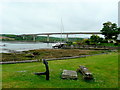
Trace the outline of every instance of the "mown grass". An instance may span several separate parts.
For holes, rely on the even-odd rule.
[[[4,88],[117,88],[118,86],[118,54],[116,53],[110,53],[108,54],[101,55],[95,56],[89,56],[91,57],[72,59],[64,60],[48,61],[49,65],[50,73],[50,80],[48,81],[45,80],[45,76],[37,76],[32,73],[36,72],[44,72],[45,70],[44,64],[40,62],[32,63],[11,64],[6,65],[2,65],[2,86]],[[61,74],[64,69],[71,70],[75,70],[75,72],[79,65],[84,65],[89,68],[89,70],[93,73],[95,80],[91,81],[87,81],[83,80],[82,76],[79,72],[78,75],[78,80],[65,80],[61,79]]]
[[[117,45],[116,45],[113,43],[101,43],[101,46],[107,46],[116,47],[120,46],[119,44]]]

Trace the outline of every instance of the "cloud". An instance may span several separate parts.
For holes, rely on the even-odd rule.
[[[90,0],[93,2],[91,2],[88,0],[81,0],[70,3],[73,1],[67,2],[68,1],[62,2],[40,2],[36,0],[31,2],[26,0],[24,1],[17,0],[20,2],[17,2],[13,0],[9,2],[10,1],[5,0],[1,5],[2,9],[2,12],[0,13],[1,19],[0,17],[0,21],[3,21],[0,24],[2,26],[1,31],[2,29],[2,33],[12,33],[16,34],[33,33],[37,33],[56,32],[60,32],[61,24],[61,17],[62,17],[64,28],[64,32],[68,32],[92,31],[100,31],[100,30],[102,27],[102,23],[109,21],[117,23],[117,13],[118,15],[117,8],[117,0],[113,1],[113,0],[110,1],[106,0]]]
[[[63,2],[73,2],[71,3],[76,2],[118,2],[120,0],[90,0],[92,1],[88,0],[0,0],[3,2],[53,2],[51,3],[56,2],[60,2],[58,3]]]

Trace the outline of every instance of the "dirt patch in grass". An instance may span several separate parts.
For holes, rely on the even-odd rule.
[[[54,58],[69,57],[76,56],[85,55],[89,55],[93,54],[104,53],[108,51],[98,50],[87,50],[73,49],[39,49],[35,50],[24,51],[21,53],[2,53],[2,61],[16,61],[29,60],[42,59],[42,58],[46,59],[50,58]]]

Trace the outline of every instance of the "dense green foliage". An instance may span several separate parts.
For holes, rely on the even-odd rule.
[[[103,40],[103,38],[102,38],[97,35],[92,35],[89,40],[90,41],[89,44],[97,44],[102,42]]]
[[[118,36],[119,33],[120,35],[120,28],[119,26],[118,28],[116,23],[106,22],[107,23],[103,23],[103,27],[101,31],[102,33],[105,37],[105,39],[112,39],[116,40]]]
[[[80,58],[64,60],[50,61],[48,61],[49,65],[50,73],[50,80],[48,81],[45,80],[45,76],[37,76],[33,74],[36,72],[43,72],[45,71],[45,67],[43,63],[38,62],[34,63],[30,63],[12,64],[2,65],[2,87],[5,88],[118,88],[118,54],[116,53],[110,53],[108,54],[96,56],[92,56],[84,58]],[[96,80],[91,81],[87,81],[83,80],[82,76],[79,72],[78,75],[78,80],[65,80],[61,79],[61,74],[64,69],[68,70],[72,70],[76,71],[79,65],[83,65],[85,66],[92,72],[95,79]]]

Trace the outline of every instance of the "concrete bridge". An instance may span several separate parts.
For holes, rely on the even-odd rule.
[[[25,34],[19,35],[23,37],[24,40],[24,36],[29,36],[29,35],[33,36],[33,41],[35,41],[36,36],[39,35],[47,35],[47,42],[49,42],[49,36],[52,35],[66,35],[66,41],[68,41],[68,35],[79,34],[103,34],[100,32],[67,32],[69,33],[65,32],[66,33],[45,33],[31,34]]]

